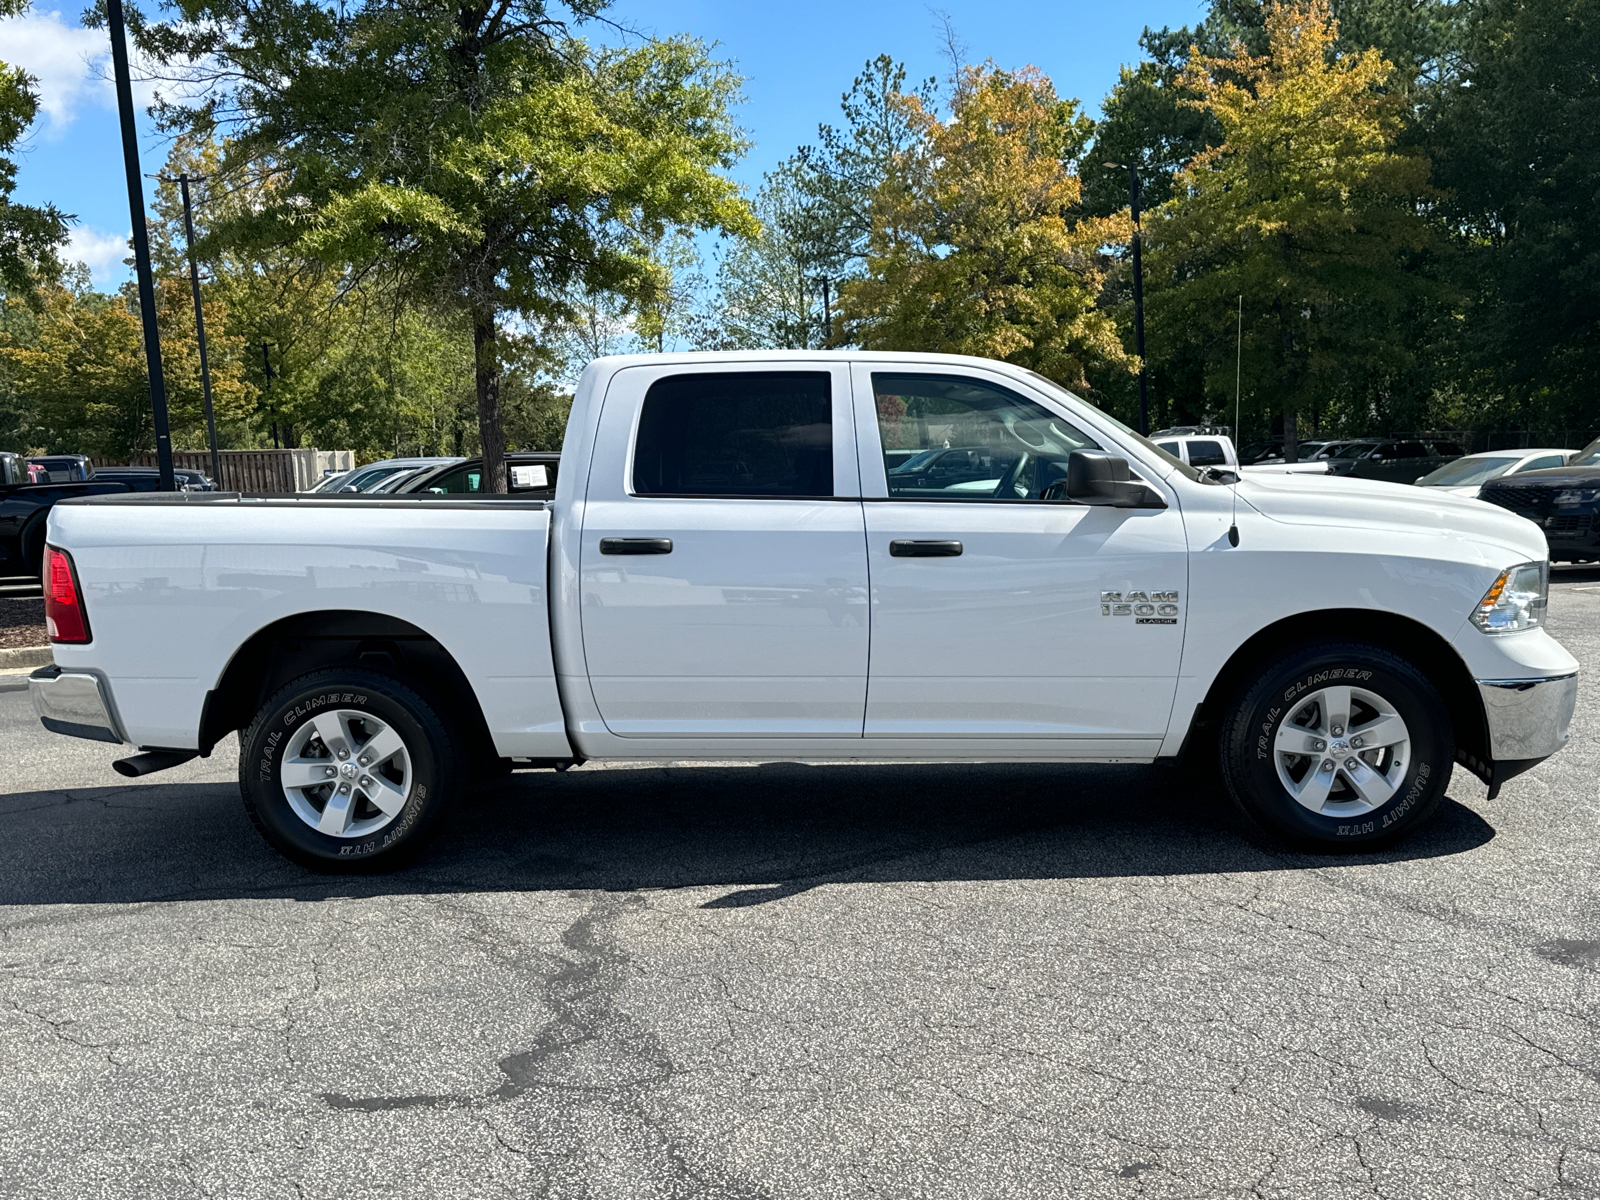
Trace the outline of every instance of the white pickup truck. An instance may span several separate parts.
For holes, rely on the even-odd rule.
[[[1369,850],[1414,830],[1438,804],[1457,761],[1497,787],[1565,744],[1579,665],[1543,628],[1548,576],[1545,538],[1533,523],[1486,504],[1388,483],[1196,470],[1036,373],[998,362],[939,355],[767,352],[616,357],[591,363],[578,383],[553,500],[447,495],[256,497],[214,493],[108,496],[59,504],[50,515],[45,576],[55,662],[30,681],[37,712],[51,730],[140,748],[117,769],[135,775],[203,754],[238,729],[243,802],[267,841],[298,862],[329,870],[392,866],[421,848],[473,775],[602,759],[1143,761],[1218,756],[1224,785],[1249,818],[1282,841],[1319,850]]]

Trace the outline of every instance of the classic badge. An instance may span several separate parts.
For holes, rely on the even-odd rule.
[[[1101,615],[1113,617],[1132,616],[1137,624],[1156,624],[1169,625],[1176,624],[1179,613],[1179,591],[1131,591],[1127,592],[1105,591],[1101,593]]]

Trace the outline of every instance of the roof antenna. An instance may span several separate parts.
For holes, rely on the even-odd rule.
[[[1238,311],[1236,337],[1236,395],[1234,436],[1236,459],[1240,442],[1240,404],[1242,373],[1242,293],[1238,300]],[[1242,464],[1236,461],[1232,503],[1232,514],[1228,537],[1231,546],[1238,547],[1240,539],[1237,524],[1237,487],[1242,474]]]

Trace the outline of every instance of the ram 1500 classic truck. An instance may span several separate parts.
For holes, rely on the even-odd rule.
[[[1217,755],[1226,788],[1251,821],[1292,845],[1331,850],[1369,850],[1414,830],[1438,804],[1457,761],[1497,787],[1563,746],[1574,708],[1578,663],[1543,628],[1548,576],[1545,537],[1535,525],[1494,506],[1402,485],[1194,469],[1038,374],[1002,363],[954,356],[844,352],[621,356],[591,363],[577,385],[553,500],[454,494],[273,498],[220,493],[105,497],[59,504],[50,515],[46,576],[55,663],[32,677],[34,704],[49,729],[141,749],[115,765],[133,775],[203,754],[238,729],[243,802],[266,840],[294,860],[323,869],[370,869],[400,862],[427,842],[473,775],[602,759],[881,760],[1128,762]],[[905,469],[923,450],[964,450],[947,473]]]

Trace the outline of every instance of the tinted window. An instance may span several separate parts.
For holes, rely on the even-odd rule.
[[[1044,489],[1065,477],[1067,458],[1074,449],[1099,448],[1089,436],[1038,404],[1004,388],[966,377],[873,373],[873,383],[880,435],[885,455],[908,448],[923,451],[886,472],[890,496],[909,499],[977,500],[1037,500]]]
[[[1159,448],[1176,457],[1181,458],[1180,443],[1176,441],[1160,441],[1155,443]]]
[[[1392,450],[1392,456],[1400,458],[1418,458],[1430,456],[1430,450],[1424,443],[1417,441],[1401,442]]]
[[[638,495],[733,496],[831,496],[833,492],[833,453],[829,375],[819,372],[753,372],[666,377],[652,385],[643,403],[633,465],[633,492]]]
[[[1518,473],[1525,471],[1540,470],[1560,467],[1565,465],[1565,455],[1546,455],[1532,460],[1527,464],[1518,469]]]
[[[1190,441],[1189,446],[1189,462],[1194,467],[1212,466],[1227,466],[1227,458],[1219,442],[1208,440],[1204,441]]]
[[[1461,456],[1466,453],[1458,443],[1443,441],[1433,442],[1433,449],[1435,454],[1446,457]]]

